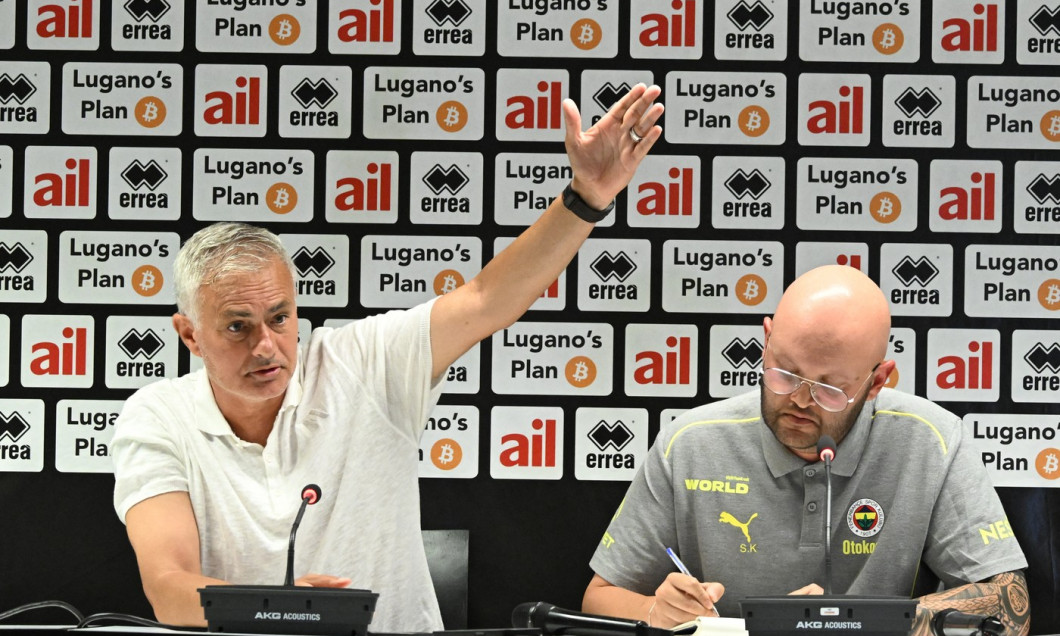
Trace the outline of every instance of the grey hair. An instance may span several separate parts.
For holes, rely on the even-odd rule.
[[[195,322],[201,288],[233,273],[245,273],[261,271],[277,259],[290,270],[293,279],[297,277],[295,266],[278,236],[266,229],[241,223],[224,222],[211,225],[198,231],[187,240],[175,259],[175,288],[178,312]]]

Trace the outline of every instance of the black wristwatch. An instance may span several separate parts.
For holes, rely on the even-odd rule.
[[[563,190],[563,205],[584,221],[591,223],[597,223],[607,217],[613,209],[615,205],[614,199],[602,210],[598,210],[593,208],[586,203],[578,193],[573,190],[571,182]]]

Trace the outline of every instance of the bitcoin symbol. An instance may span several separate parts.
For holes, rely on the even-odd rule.
[[[593,383],[597,374],[596,366],[593,360],[585,356],[575,356],[568,361],[565,367],[565,376],[569,384],[577,388],[583,388]]]
[[[600,42],[602,38],[600,23],[588,18],[584,18],[575,22],[572,26],[570,32],[570,38],[573,44],[578,48],[582,50],[589,50],[595,48]]]
[[[891,55],[898,52],[902,49],[904,42],[904,33],[901,28],[894,24],[890,23],[885,23],[877,26],[873,33],[872,42],[875,49],[880,53],[884,55]]]
[[[1045,448],[1036,456],[1035,466],[1038,473],[1041,477],[1050,480],[1054,480],[1060,477],[1060,450],[1053,448]]]
[[[885,381],[885,386],[892,389],[896,387],[899,381],[899,374],[898,370],[896,366],[888,377],[886,383]]]
[[[293,186],[287,183],[282,182],[278,182],[269,187],[265,196],[266,206],[273,212],[277,214],[286,214],[292,211],[296,207],[298,200],[297,192]]]
[[[876,194],[870,201],[870,213],[875,220],[882,224],[888,224],[893,222],[899,218],[902,209],[901,200],[894,194],[890,192],[884,191]]]
[[[442,438],[435,442],[432,446],[430,454],[431,459],[434,466],[441,470],[451,470],[457,467],[460,463],[462,459],[462,449],[459,443],[452,439],[446,438]]]
[[[1054,279],[1048,279],[1041,284],[1038,290],[1038,299],[1041,305],[1046,309],[1052,311],[1060,310],[1060,280]]]
[[[1060,110],[1051,110],[1044,115],[1040,121],[1040,129],[1044,137],[1049,141],[1060,142]]]
[[[466,108],[461,102],[451,100],[442,103],[438,108],[436,112],[436,122],[443,131],[450,132],[458,132],[468,123],[468,113]]]
[[[140,99],[134,108],[134,113],[137,121],[142,127],[149,128],[154,128],[160,125],[165,121],[166,115],[166,108],[164,102],[155,97],[148,96]]]
[[[737,281],[736,286],[736,298],[743,304],[749,306],[754,306],[760,304],[765,298],[767,294],[767,286],[765,280],[761,277],[755,274],[746,274]]]
[[[163,285],[163,277],[161,272],[158,268],[151,265],[143,265],[135,269],[131,278],[133,290],[138,294],[145,297],[150,297],[156,295],[161,289]]]
[[[437,274],[434,280],[434,290],[437,296],[443,295],[452,292],[465,283],[464,278],[457,270],[448,269],[442,271]]]
[[[287,46],[297,41],[300,35],[300,24],[296,18],[289,14],[281,14],[274,17],[270,23],[268,32],[273,42],[281,46]]]
[[[768,112],[764,108],[754,105],[743,108],[738,117],[738,124],[742,132],[749,137],[758,137],[765,133],[769,128],[770,120]]]

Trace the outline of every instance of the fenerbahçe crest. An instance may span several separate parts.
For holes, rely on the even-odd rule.
[[[885,517],[882,507],[875,501],[871,499],[859,499],[850,506],[846,516],[849,529],[855,534],[861,537],[869,537],[878,534],[882,529]]]

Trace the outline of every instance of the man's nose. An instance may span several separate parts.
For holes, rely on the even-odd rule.
[[[800,409],[809,409],[815,402],[811,393],[811,385],[806,382],[801,382],[794,392],[791,393],[791,399]]]
[[[252,352],[255,356],[271,358],[275,350],[275,335],[266,323],[262,323],[255,329]]]

